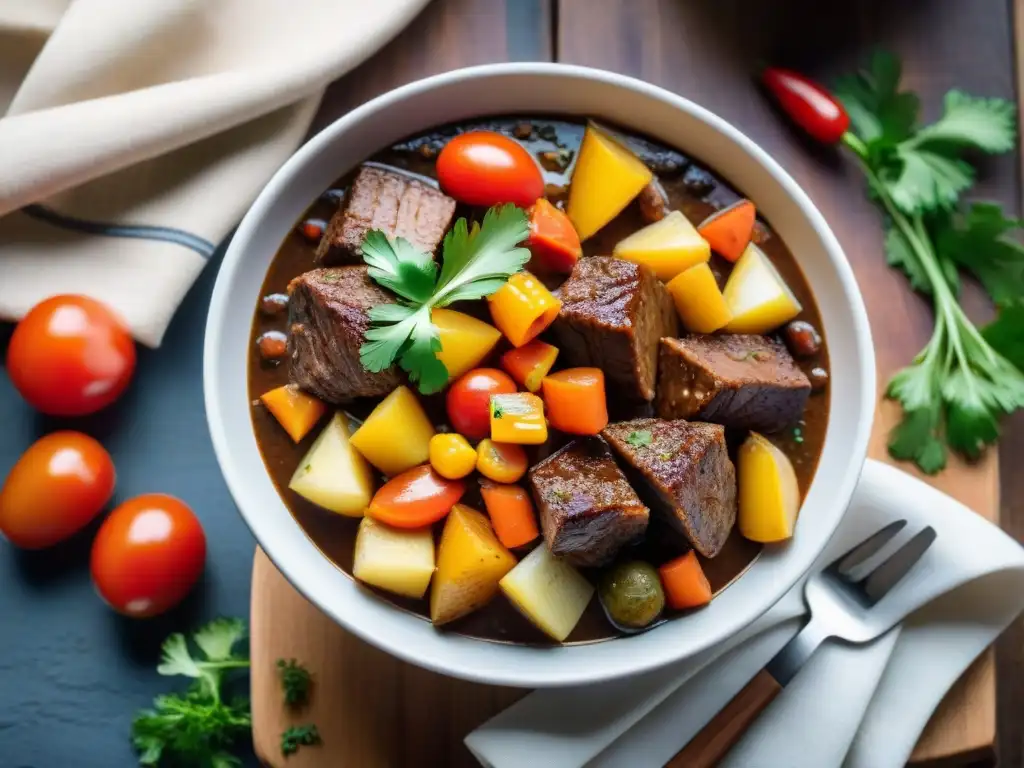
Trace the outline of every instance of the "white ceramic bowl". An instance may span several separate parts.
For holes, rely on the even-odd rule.
[[[794,180],[764,151],[726,122],[688,100],[641,81],[598,70],[554,64],[500,64],[460,70],[422,80],[387,93],[340,118],[301,148],[275,175],[244,218],[229,247],[216,282],[206,331],[204,373],[205,402],[214,448],[229,487],[242,514],[269,557],[298,590],[344,627],[395,656],[444,674],[494,684],[541,687],[587,683],[635,674],[688,657],[718,644],[761,615],[787,591],[823,549],[845,511],[865,458],[875,399],[874,359],[865,309],[848,262],[826,222]],[[441,631],[363,590],[322,555],[291,517],[263,466],[251,424],[246,382],[251,318],[264,275],[280,243],[309,204],[340,175],[394,141],[441,124],[490,115],[545,114],[598,117],[657,139],[705,162],[752,200],[795,255],[818,301],[831,358],[831,404],[827,436],[816,475],[805,500],[793,540],[788,545],[767,548],[747,572],[704,609],[640,635],[596,643],[556,647],[534,647],[477,640]]]

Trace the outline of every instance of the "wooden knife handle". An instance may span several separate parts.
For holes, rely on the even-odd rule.
[[[670,768],[713,768],[726,754],[763,710],[781,690],[779,683],[766,671],[762,670],[686,745],[666,764]]]

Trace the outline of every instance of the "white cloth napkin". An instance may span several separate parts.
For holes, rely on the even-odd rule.
[[[111,305],[123,315],[140,343],[157,346],[174,311],[216,246],[236,223],[267,180],[301,142],[314,115],[323,87],[371,55],[409,22],[428,0],[30,0],[0,0],[0,116],[0,178],[0,318],[16,319],[43,297],[63,292],[86,293]]]
[[[830,768],[894,768],[905,765],[930,715],[959,676],[1024,608],[1024,549],[997,528],[944,494],[890,466],[869,459],[848,512],[815,569],[823,567],[866,536],[897,518],[907,519],[910,533],[930,524],[939,536],[917,567],[874,610],[912,613],[907,621],[870,645],[854,646],[828,641],[761,715],[723,762],[731,768]],[[805,610],[801,583],[761,618],[726,645],[665,669],[627,680],[568,690],[542,690],[529,695],[470,734],[465,743],[482,764],[496,768],[571,768],[643,768],[663,765],[706,725],[800,628]]]

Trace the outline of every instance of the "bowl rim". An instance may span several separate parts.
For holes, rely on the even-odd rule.
[[[875,408],[875,361],[866,309],[851,267],[824,217],[792,177],[762,148],[727,121],[684,97],[638,79],[600,69],[557,63],[513,63],[482,64],[427,77],[388,91],[333,121],[299,148],[272,177],[243,218],[233,236],[217,276],[209,310],[204,343],[204,399],[214,452],[238,510],[271,562],[302,595],[344,628],[397,658],[439,673],[487,684],[537,688],[595,683],[634,675],[698,656],[748,626],[781,599],[813,564],[845,514],[865,460]],[[438,643],[412,629],[376,631],[345,613],[322,587],[295,572],[303,568],[278,545],[258,511],[245,503],[245,477],[233,455],[219,395],[222,388],[217,362],[233,278],[243,260],[243,254],[264,216],[278,203],[285,187],[328,147],[351,128],[373,118],[376,113],[433,90],[473,80],[511,76],[546,77],[587,80],[632,91],[688,114],[745,151],[787,194],[819,238],[847,301],[856,349],[847,353],[858,360],[860,402],[856,403],[858,415],[846,453],[850,460],[838,484],[829,488],[830,506],[842,506],[818,549],[805,552],[765,588],[758,607],[728,616],[715,626],[718,631],[688,641],[683,653],[661,642],[658,653],[604,655],[586,650],[616,645],[655,635],[661,628],[645,634],[598,643],[550,647],[498,643],[435,631]],[[384,618],[385,612],[364,604],[360,609]],[[396,611],[401,611],[373,594],[370,599]],[[334,567],[306,537],[320,558]],[[686,623],[684,618],[662,626]],[[415,617],[406,620],[426,624]]]

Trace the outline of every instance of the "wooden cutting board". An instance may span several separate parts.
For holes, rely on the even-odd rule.
[[[1015,98],[1009,8],[996,0],[967,3],[895,3],[871,0],[840,11],[817,0],[786,0],[785,5],[749,0],[720,0],[713,4],[658,0],[434,0],[412,26],[378,55],[329,89],[316,124],[321,127],[352,107],[392,87],[429,74],[472,64],[512,59],[559,60],[620,71],[659,84],[695,100],[733,122],[775,156],[806,189],[834,229],[854,267],[870,313],[881,386],[923,346],[932,328],[928,306],[909,291],[903,278],[884,265],[878,213],[863,197],[861,180],[853,169],[810,147],[785,126],[750,86],[749,74],[756,59],[782,61],[823,77],[849,69],[877,44],[899,52],[905,61],[907,81],[934,113],[945,90],[956,85],[974,93]],[[286,760],[289,767],[475,766],[461,740],[467,733],[525,693],[451,680],[398,661],[346,633],[301,597],[258,550],[254,564],[252,592],[252,689],[255,748],[264,763],[284,767],[279,735],[291,723],[316,722],[325,745],[304,750]],[[987,653],[962,677],[933,718],[915,751],[914,761],[950,760],[957,765],[991,753],[995,737],[995,678],[993,654]],[[955,462],[939,477],[926,479],[995,522],[999,515],[998,465],[993,451],[977,466]],[[274,667],[276,658],[299,658],[315,672],[315,691],[309,710],[291,715],[283,709]],[[994,164],[979,193],[1019,210],[1015,163]],[[704,748],[735,721],[726,719],[701,735],[670,764],[700,767]],[[869,454],[886,461],[885,436],[899,415],[893,404],[881,402]],[[754,687],[741,694],[740,709],[752,711],[763,705],[765,692]],[[975,315],[986,311],[982,297],[969,290],[966,302]]]

